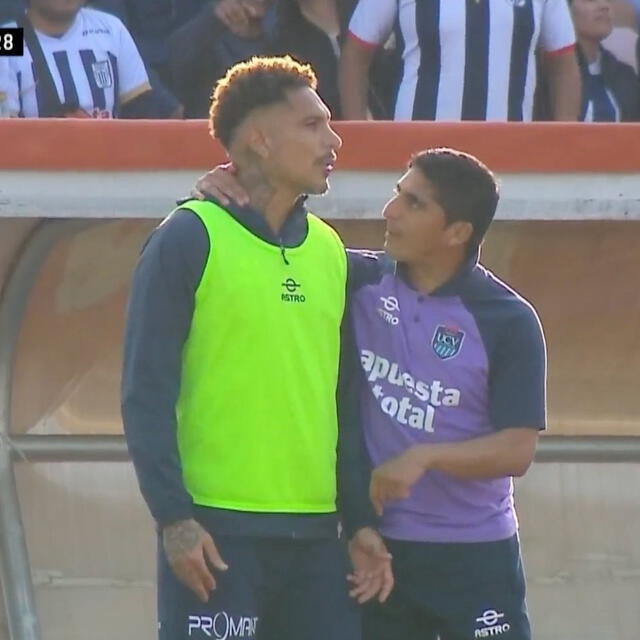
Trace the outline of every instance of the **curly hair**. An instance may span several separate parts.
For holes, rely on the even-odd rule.
[[[238,127],[253,110],[280,102],[285,101],[289,90],[308,87],[315,90],[317,86],[317,78],[310,65],[302,64],[287,55],[282,57],[254,57],[247,61],[238,63],[229,69],[224,77],[218,81],[214,89],[209,114],[209,129],[212,136],[218,139],[228,148]]]

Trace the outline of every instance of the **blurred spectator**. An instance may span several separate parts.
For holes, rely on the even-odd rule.
[[[395,106],[395,120],[531,120],[536,79],[535,50],[540,46],[546,53],[546,66],[551,88],[553,117],[558,120],[576,120],[579,112],[580,94],[580,76],[574,53],[575,35],[566,0],[477,0],[473,2],[462,0],[432,0],[426,3],[415,0],[360,0],[351,21],[342,56],[340,78],[343,114],[348,119],[366,118],[366,95],[370,62],[375,49],[386,41],[395,26],[398,44],[402,52],[402,75]]]
[[[581,121],[606,121],[610,122],[639,120],[639,89],[638,78],[632,67],[622,62],[602,46],[601,42],[611,34],[613,27],[611,0],[569,0],[578,38],[578,58],[583,79],[583,97],[581,113]]]
[[[613,28],[611,35],[601,42],[603,47],[615,55],[621,61],[633,67],[634,71],[638,72],[636,53],[636,49],[638,38],[638,10],[640,7],[640,0],[612,0]]]
[[[178,96],[184,102],[186,117],[207,117],[212,87],[231,65],[255,55],[278,55],[289,54],[301,61],[312,65],[319,79],[319,93],[332,110],[334,117],[339,117],[340,105],[337,78],[338,58],[340,51],[340,39],[357,0],[221,0],[217,3],[205,7],[201,13],[174,33],[171,38],[173,77],[172,84]]]
[[[0,24],[5,24],[3,23],[14,21],[24,13],[25,9],[25,5],[24,0],[0,0]]]
[[[290,54],[298,60],[312,65],[318,78],[318,92],[330,109],[334,118],[340,118],[340,104],[337,73],[342,29],[340,12],[337,0],[279,0],[276,39],[271,48],[274,55]]]
[[[154,117],[164,115],[157,113],[157,105],[143,63],[133,40],[121,21],[111,15],[92,9],[82,8],[84,0],[29,0],[27,4],[27,12],[10,26],[20,25],[25,29],[25,56],[10,58],[6,78],[8,110],[14,115],[25,117],[87,117],[98,118],[123,117]]]
[[[626,1],[626,3],[631,5],[635,11],[638,18],[639,20],[640,18],[640,0],[627,0]],[[617,0],[623,2],[625,1],[625,0]]]
[[[301,61],[311,64],[315,71],[319,82],[318,92],[325,102],[331,108],[333,119],[341,119],[341,108],[338,81],[338,70],[343,40],[347,32],[349,22],[358,0],[278,0],[277,27],[276,40],[270,51],[273,55],[289,54]],[[388,117],[391,106],[389,98],[395,91],[397,72],[395,61],[395,52],[380,48],[373,59],[369,96],[369,107],[376,117]]]
[[[272,0],[221,0],[205,5],[198,14],[175,31],[168,40],[171,84],[175,94],[185,107],[185,118],[202,118],[207,117],[212,87],[219,78],[223,76],[227,69],[242,60],[267,53],[275,36],[275,11]]]
[[[205,6],[211,4],[211,0],[90,0],[90,4],[95,8],[112,13],[121,19],[133,37],[145,63],[157,70],[161,76],[168,61],[167,37],[183,24],[192,18]]]
[[[8,58],[2,57],[0,59],[0,118],[5,117],[9,117],[12,115],[9,104],[8,97],[8,93],[9,63]]]
[[[170,51],[168,43],[171,34],[195,16],[204,8],[213,4],[212,0],[90,0],[90,4],[96,8],[109,12],[121,19],[133,37],[145,64],[151,85],[158,97],[163,103],[164,109],[177,115],[182,114],[182,106],[171,90],[170,68],[169,59]]]

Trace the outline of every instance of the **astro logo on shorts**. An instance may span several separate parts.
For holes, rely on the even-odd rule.
[[[500,613],[495,610],[486,610],[480,617],[476,618],[476,622],[484,626],[475,629],[474,635],[475,638],[486,638],[501,635],[509,631],[511,627],[510,624],[504,621],[504,613]]]
[[[451,359],[458,354],[462,345],[464,339],[465,333],[457,328],[447,327],[443,325],[439,325],[436,329],[432,341],[432,346],[436,354],[443,360]]]
[[[257,617],[240,616],[234,617],[225,612],[220,612],[212,616],[188,616],[188,635],[190,636],[213,638],[217,640],[229,640],[235,638],[244,638],[248,639],[255,638],[258,619]]]

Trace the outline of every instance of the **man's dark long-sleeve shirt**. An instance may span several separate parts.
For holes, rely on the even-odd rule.
[[[183,346],[189,334],[196,292],[210,251],[215,251],[215,238],[211,246],[204,226],[196,214],[187,209],[180,209],[166,219],[152,234],[143,250],[133,280],[127,320],[122,387],[122,410],[125,433],[142,492],[153,515],[160,526],[176,521],[195,517],[216,533],[270,536],[311,537],[336,535],[337,514],[262,514],[196,506],[184,486],[177,442],[176,405],[180,388]],[[368,464],[359,422],[358,395],[352,387],[357,377],[351,374],[358,365],[349,323],[345,318],[342,329],[343,334],[338,399],[339,432],[338,451],[338,501],[344,525],[348,533],[373,523],[374,519],[368,499]],[[307,222],[305,206],[301,202],[290,214],[277,238],[261,215],[249,208],[226,207],[241,224],[262,239],[280,247],[286,260],[286,248],[299,246],[307,236]]]

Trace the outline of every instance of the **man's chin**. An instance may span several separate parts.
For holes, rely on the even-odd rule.
[[[78,9],[54,10],[40,10],[40,13],[45,17],[55,23],[64,23],[72,21],[79,12],[81,7],[76,8]]]
[[[330,186],[328,180],[329,179],[325,179],[323,183],[319,183],[309,186],[305,192],[309,195],[323,195],[328,192]]]
[[[394,249],[393,242],[389,242],[389,240],[385,238],[383,245],[384,250],[387,255],[391,258],[396,261],[401,261],[401,253]]]

